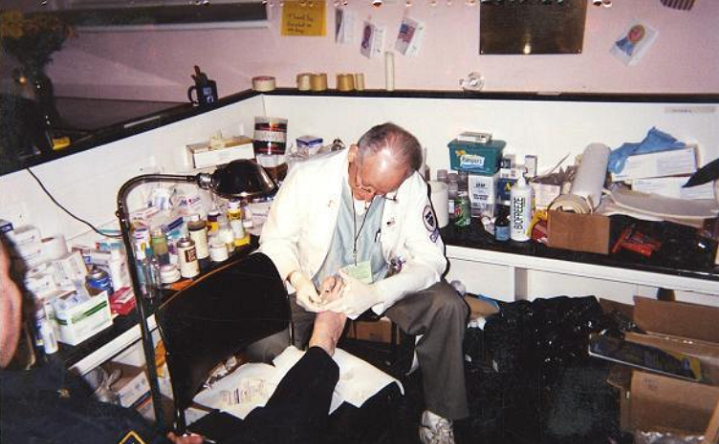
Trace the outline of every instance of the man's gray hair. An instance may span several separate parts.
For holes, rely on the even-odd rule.
[[[400,163],[407,165],[409,169],[408,175],[422,168],[423,161],[422,148],[415,136],[399,126],[391,122],[387,122],[373,127],[362,136],[358,142],[358,154],[361,160],[388,147]]]

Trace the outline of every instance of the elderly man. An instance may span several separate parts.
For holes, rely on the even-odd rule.
[[[291,297],[296,345],[305,345],[316,312],[327,310],[341,312],[353,319],[368,310],[387,316],[409,335],[422,335],[416,347],[419,365],[422,370],[426,409],[422,416],[420,436],[423,443],[454,443],[452,420],[464,418],[468,413],[464,377],[462,344],[468,311],[466,304],[441,277],[446,268],[444,247],[428,196],[428,186],[418,172],[422,164],[421,146],[413,135],[395,124],[386,123],[372,128],[347,150],[321,155],[293,167],[274,201],[260,240],[260,250],[271,258],[294,292]],[[285,348],[287,338],[275,337],[260,346],[270,357]],[[340,298],[328,303],[322,297],[338,276],[344,284]]]

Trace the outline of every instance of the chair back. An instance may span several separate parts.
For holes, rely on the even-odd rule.
[[[287,328],[291,317],[286,289],[272,261],[265,254],[255,253],[237,261],[223,265],[198,278],[187,287],[168,298],[156,310],[157,323],[167,351],[166,357],[173,388],[176,426],[184,431],[184,411],[189,407],[213,368],[230,357],[244,350],[247,345]]]

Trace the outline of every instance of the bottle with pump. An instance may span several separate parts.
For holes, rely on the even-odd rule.
[[[529,226],[532,219],[533,201],[533,189],[528,185],[523,175],[512,188],[510,192],[510,236],[511,240],[519,242],[525,242],[530,240],[529,232]]]

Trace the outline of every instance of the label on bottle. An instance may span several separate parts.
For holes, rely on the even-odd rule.
[[[201,228],[197,229],[193,228],[189,228],[189,236],[195,244],[196,252],[198,259],[204,259],[210,256],[209,251],[207,231],[206,227],[202,226]]]

